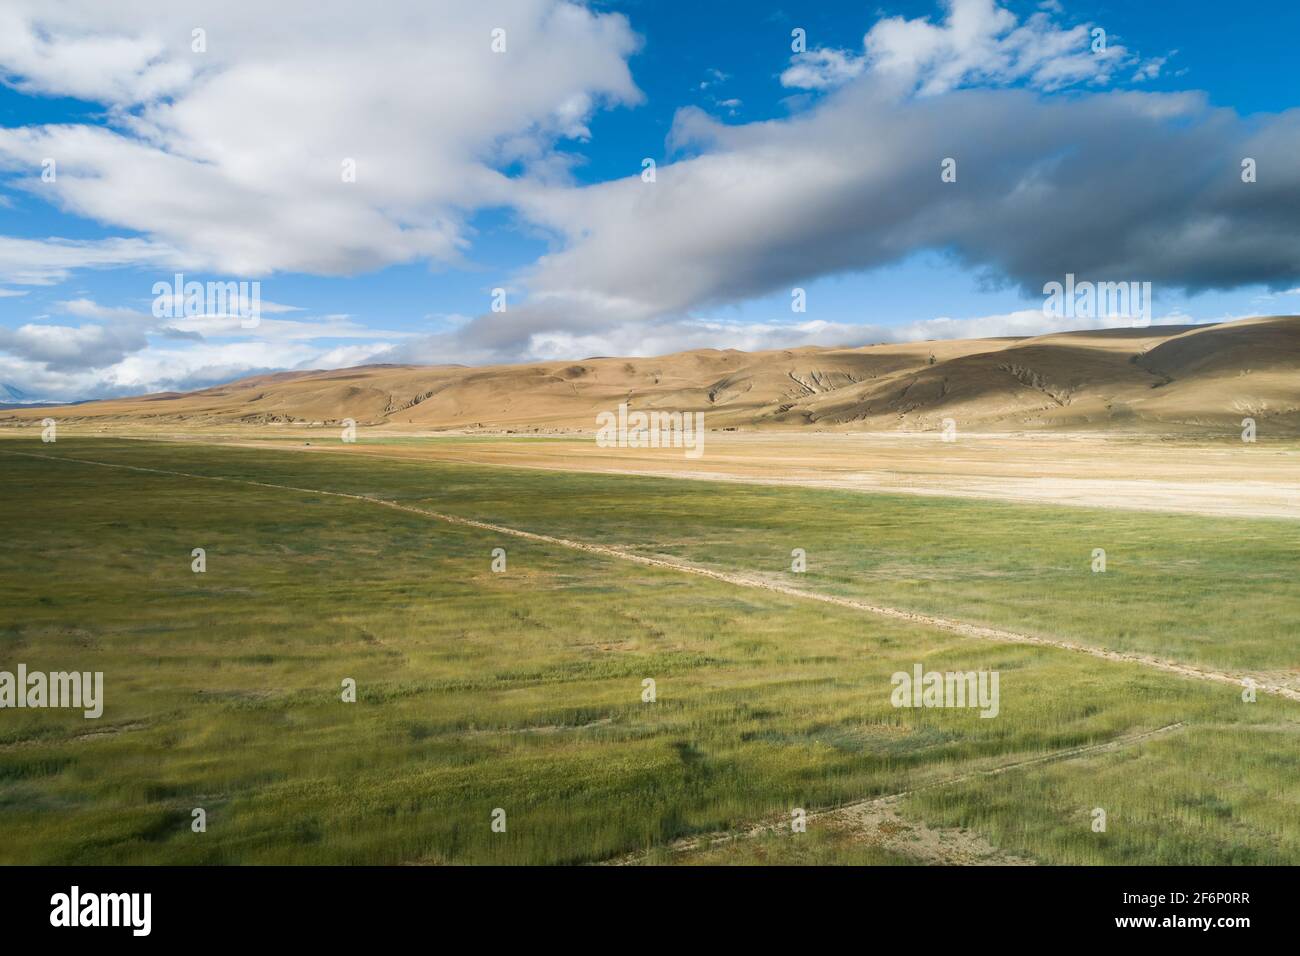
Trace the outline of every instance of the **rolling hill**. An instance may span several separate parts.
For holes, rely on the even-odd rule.
[[[929,430],[951,417],[965,429],[1002,430],[1047,429],[1190,430],[1237,427],[1244,416],[1269,423],[1274,432],[1300,433],[1300,316],[1250,319],[1212,325],[1149,327],[1061,333],[1035,337],[958,340],[836,348],[811,347],[752,353],[729,350],[698,350],[651,358],[610,358],[483,367],[375,365],[328,371],[296,371],[257,376],[191,393],[168,393],[66,406],[63,410],[7,409],[0,416],[6,424],[33,424],[52,414],[62,422],[198,427],[243,424],[323,424],[347,419],[394,429],[544,432],[591,431],[597,414],[626,401],[632,408],[706,412],[707,428],[750,429]]]

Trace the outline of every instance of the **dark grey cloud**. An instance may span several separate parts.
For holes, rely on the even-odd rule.
[[[801,285],[822,276],[871,270],[924,250],[944,250],[965,266],[1034,296],[1067,273],[1096,281],[1151,281],[1157,290],[1194,292],[1261,284],[1275,289],[1296,285],[1300,270],[1300,110],[1248,118],[1210,105],[1202,94],[1099,93],[1047,95],[1020,89],[959,90],[927,98],[893,97],[864,77],[834,93],[805,115],[785,120],[727,126],[694,109],[678,113],[672,143],[694,154],[659,169],[654,184],[638,178],[534,195],[525,211],[564,236],[564,245],[520,278],[530,295],[520,308],[476,318],[453,338],[461,348],[509,355],[547,331],[584,334],[616,322],[659,322]],[[957,182],[941,181],[941,162],[950,157],[957,162]],[[1242,162],[1249,157],[1256,165],[1257,182],[1242,182]]]

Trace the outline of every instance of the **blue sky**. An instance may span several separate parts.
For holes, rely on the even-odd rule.
[[[1300,34],[1300,7],[1280,1],[1231,17],[1219,3],[1025,3],[970,0],[788,5],[754,2],[416,3],[359,11],[354,4],[148,3],[15,3],[0,31],[0,381],[31,399],[70,399],[198,387],[259,371],[389,361],[480,363],[708,347],[758,348],[1048,330],[1040,283],[1067,270],[1099,280],[1152,280],[1156,321],[1197,321],[1298,311],[1294,37]],[[188,280],[259,280],[266,322],[251,331],[213,313],[160,322],[151,312],[154,283],[181,271]],[[937,163],[956,154],[959,180],[943,193]],[[1241,185],[1236,165],[1259,152],[1259,182]],[[333,172],[347,156],[357,159],[357,182],[341,184]],[[507,29],[504,52],[488,49],[495,24]],[[495,287],[507,289],[507,312],[489,310]],[[793,287],[806,289],[807,312],[791,312]],[[1105,54],[1089,47],[1092,28],[1105,29]],[[806,31],[806,53],[791,50],[793,28]],[[657,182],[640,177],[645,157],[657,162]],[[44,159],[56,159],[57,180],[41,181]]]

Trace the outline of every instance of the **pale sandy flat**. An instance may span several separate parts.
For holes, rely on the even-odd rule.
[[[385,429],[361,430],[356,444],[343,444],[333,429],[304,430],[272,440],[252,428],[234,434],[193,436],[199,440],[292,449],[319,454],[370,455],[401,460],[458,462],[489,465],[829,488],[875,493],[901,493],[1241,517],[1300,518],[1300,443],[1293,441],[1244,443],[1233,433],[1217,441],[1164,440],[1147,437],[1104,437],[1093,434],[962,434],[948,444],[934,434],[758,433],[707,433],[702,456],[688,459],[681,449],[599,448],[591,436],[547,440],[475,437],[473,441],[410,435],[400,444],[389,443],[397,435]]]

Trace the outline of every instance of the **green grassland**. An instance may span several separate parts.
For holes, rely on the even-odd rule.
[[[1245,705],[1237,690],[1053,649],[971,640],[827,605],[500,535],[330,495],[12,455],[18,451],[369,495],[525,528],[778,575],[793,546],[808,549],[811,572],[795,583],[933,609],[949,617],[1044,629],[1245,666],[1282,666],[1297,599],[1281,583],[1295,569],[1295,538],[1286,522],[1226,521],[370,460],[243,449],[60,437],[59,443],[0,441],[0,669],[104,671],[106,704],[101,720],[57,710],[0,710],[0,863],[584,863],[650,850],[652,862],[693,862],[661,849],[672,840],[891,793],[1051,752],[1184,722],[1184,729],[1124,749],[926,790],[906,800],[904,813],[935,826],[966,826],[1000,849],[1044,862],[1300,863],[1297,751],[1300,704],[1265,696]],[[920,662],[929,670],[999,670],[1002,712],[990,720],[972,710],[892,708],[889,676]],[[815,831],[735,843],[706,862],[908,862],[906,857]],[[1112,571],[1088,574],[1090,547],[1107,546]],[[1108,832],[1092,833],[1088,812],[1109,807]],[[190,831],[192,808],[207,810],[207,833]],[[207,549],[207,573],[190,571],[194,547]],[[357,703],[340,701],[342,679],[357,680]],[[508,550],[506,573],[490,571],[494,547]],[[640,700],[645,677],[657,681],[657,702]],[[1038,535],[1021,549],[1000,550],[1032,528]],[[496,807],[507,811],[505,834],[489,827]]]
[[[438,463],[413,463],[228,448],[219,456],[204,446],[174,444],[159,452],[166,467],[374,496],[526,530],[597,542],[734,571],[762,574],[789,585],[969,622],[1215,667],[1253,671],[1295,670],[1299,663],[1295,638],[1300,609],[1294,574],[1300,566],[1300,524],[1284,519],[1248,519],[833,491],[641,477],[575,474]],[[94,446],[104,460],[134,461],[139,442],[101,442]],[[792,549],[807,551],[808,573],[790,574]],[[1107,572],[1091,572],[1093,548],[1107,551]],[[71,455],[74,445],[61,440],[56,447]]]

